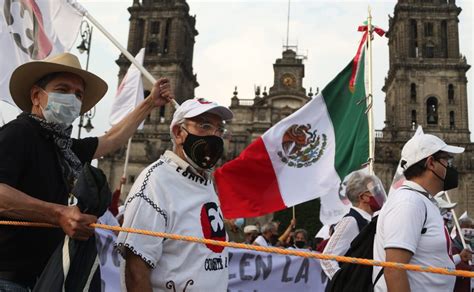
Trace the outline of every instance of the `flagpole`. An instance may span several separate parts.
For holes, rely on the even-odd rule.
[[[463,234],[462,234],[458,218],[454,209],[451,209],[452,212],[455,225],[454,227],[456,228],[459,235],[461,239],[462,244],[464,249],[468,248],[468,246],[466,244]],[[445,191],[444,194],[446,198],[447,202],[451,204],[450,196],[449,196],[447,191]],[[470,251],[470,246],[469,249]]]
[[[367,29],[368,37],[367,35],[368,55],[369,55],[368,62],[368,68],[369,66],[368,75],[368,88],[367,105],[368,113],[367,111],[368,119],[369,141],[369,173],[374,175],[374,165],[375,143],[375,139],[373,109],[373,83],[372,60],[372,20],[371,9],[369,5],[368,10]]]
[[[156,79],[137,61],[107,30],[91,15],[86,11],[81,11],[87,19],[109,39],[121,52],[132,64],[136,66],[139,71],[143,74],[145,78],[153,84],[156,82]],[[176,110],[180,105],[173,99],[172,99],[172,103]]]
[[[127,146],[126,155],[125,160],[123,173],[122,177],[126,179],[127,175],[128,167],[129,157],[131,145],[132,138],[129,138]],[[122,185],[122,183],[120,186],[121,189]]]

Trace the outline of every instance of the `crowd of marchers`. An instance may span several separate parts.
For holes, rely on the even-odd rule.
[[[71,138],[72,124],[75,119],[92,108],[106,93],[107,85],[101,78],[81,68],[76,56],[66,53],[43,60],[26,63],[15,69],[10,80],[10,92],[14,102],[23,112],[15,119],[0,128],[0,219],[49,223],[61,227],[55,229],[0,226],[0,292],[50,291],[101,291],[101,278],[91,223],[102,222],[112,213],[123,227],[185,235],[223,241],[228,240],[263,246],[272,246],[340,255],[352,255],[358,244],[365,244],[365,251],[373,250],[367,257],[377,260],[436,267],[471,270],[472,254],[470,250],[473,234],[472,220],[467,217],[460,218],[460,228],[454,228],[453,204],[443,200],[444,192],[458,187],[458,176],[454,159],[464,148],[448,145],[438,137],[428,134],[416,134],[403,147],[399,161],[405,181],[387,197],[379,178],[362,170],[354,172],[346,183],[346,197],[352,205],[350,211],[335,225],[328,227],[328,234],[310,238],[306,230],[299,229],[295,218],[289,222],[262,222],[258,224],[246,224],[246,219],[224,220],[212,176],[212,170],[223,154],[226,122],[234,117],[229,108],[204,99],[188,99],[175,110],[169,131],[173,146],[142,171],[119,209],[120,187],[113,197],[109,212],[104,215],[103,205],[108,203],[100,172],[89,165],[92,159],[102,157],[124,145],[147,116],[155,109],[174,99],[170,83],[166,78],[159,79],[153,86],[150,94],[120,122],[102,136],[79,139]],[[228,282],[228,251],[224,247],[207,244],[195,244],[126,232],[119,232],[115,244],[123,259],[122,290],[134,291],[226,291]],[[398,269],[374,267],[359,272],[368,277],[367,284],[376,291],[470,291],[470,279],[430,273],[410,272]],[[357,284],[345,273],[351,267],[332,261],[320,261],[328,280],[328,290],[337,291],[337,285],[364,284],[360,277]],[[100,199],[98,207],[91,207]]]

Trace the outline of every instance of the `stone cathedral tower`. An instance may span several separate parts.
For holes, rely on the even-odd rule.
[[[195,28],[196,18],[189,15],[189,7],[185,0],[133,0],[132,6],[128,8],[130,15],[130,24],[128,40],[128,51],[135,56],[141,48],[145,48],[144,66],[155,78],[166,77],[170,80],[172,89],[175,94],[177,102],[181,104],[185,100],[194,97],[194,90],[198,85],[192,66],[195,38],[198,33]],[[123,193],[127,193],[137,176],[147,165],[155,160],[167,149],[171,148],[171,142],[169,132],[169,127],[172,117],[173,110],[171,105],[167,105],[152,112],[149,117],[145,120],[144,129],[137,131],[133,137],[130,151],[127,180]],[[108,177],[111,187],[115,188],[123,172],[125,156],[125,147],[122,150],[107,156],[99,161],[99,165]],[[122,54],[117,61],[119,68],[119,80],[121,81],[129,67],[130,63]],[[144,86],[146,91],[150,90],[151,84],[144,79]]]
[[[466,151],[456,162],[460,175],[460,187],[451,194],[460,203],[460,209],[474,211],[474,199],[468,198],[474,187],[474,146],[470,141],[470,132],[468,126],[467,82],[466,73],[470,68],[464,56],[460,53],[458,24],[461,8],[456,5],[455,0],[399,0],[395,7],[394,14],[389,20],[389,71],[384,85],[386,113],[385,128],[377,133],[376,154],[376,173],[381,175],[386,186],[390,184],[403,145],[414,133],[417,126],[421,125],[426,133],[435,134],[449,143],[466,147]]]

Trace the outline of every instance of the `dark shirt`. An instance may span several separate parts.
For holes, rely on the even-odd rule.
[[[63,177],[59,160],[61,156],[51,136],[36,121],[21,114],[18,118],[0,128],[0,183],[4,183],[37,199],[58,204],[67,205],[68,200],[69,188]],[[24,283],[32,283],[41,273],[51,255],[65,235],[60,228],[33,228],[0,226],[0,278],[6,278],[2,275],[13,274],[15,279]],[[72,150],[83,163],[91,161],[98,145],[98,139],[94,137],[79,140],[73,139]],[[0,216],[0,220],[8,220]]]

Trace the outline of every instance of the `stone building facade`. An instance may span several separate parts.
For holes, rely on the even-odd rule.
[[[155,78],[164,77],[169,78],[178,103],[182,103],[186,99],[194,97],[194,89],[198,86],[197,77],[193,72],[193,58],[195,38],[198,34],[195,27],[196,19],[189,14],[189,6],[185,0],[133,0],[132,6],[128,8],[130,15],[130,25],[127,49],[134,56],[141,48],[145,48],[144,66]],[[138,130],[132,139],[127,174],[127,183],[123,190],[123,194],[127,194],[136,177],[146,166],[157,159],[164,151],[172,146],[169,133],[169,125],[172,119],[173,109],[171,105],[167,105],[152,112],[145,121],[143,130]],[[99,160],[99,166],[106,174],[112,188],[116,187],[123,172],[126,149],[122,149]],[[119,80],[121,81],[131,63],[121,54],[116,62],[119,67]],[[149,93],[151,85],[148,81],[144,80],[145,94]]]
[[[470,141],[470,134],[468,125],[467,90],[466,72],[470,67],[459,51],[458,15],[462,11],[453,0],[399,0],[395,7],[393,16],[389,17],[389,70],[383,90],[386,94],[386,116],[385,127],[376,133],[375,173],[380,176],[386,187],[390,184],[398,162],[403,144],[413,135],[417,125],[421,125],[426,132],[440,136],[448,142],[466,147],[466,152],[455,160],[460,173],[460,187],[450,193],[452,199],[459,202],[459,210],[474,211],[474,200],[469,196],[474,188],[474,145]],[[155,76],[165,76],[171,79],[178,103],[194,96],[194,88],[198,86],[197,79],[192,67],[193,47],[197,33],[195,26],[195,18],[189,15],[189,7],[185,0],[134,0],[129,10],[131,16],[128,46],[129,51],[134,54],[142,47],[146,48],[144,66]],[[236,117],[228,125],[232,134],[230,139],[225,141],[225,151],[223,161],[233,159],[252,141],[270,127],[308,102],[317,92],[308,91],[303,87],[304,71],[303,57],[297,55],[295,47],[286,47],[274,64],[274,83],[269,89],[256,87],[254,97],[240,98],[236,87],[229,105]],[[125,196],[136,177],[144,167],[156,159],[166,149],[171,147],[169,132],[172,110],[171,105],[154,111],[146,121],[144,129],[134,135],[131,150]],[[112,186],[116,186],[123,171],[125,148],[100,160],[99,165],[106,173]],[[119,75],[122,78],[130,64],[121,55],[117,61],[120,68]]]
[[[226,142],[227,146],[223,161],[230,160],[238,156],[241,151],[256,138],[262,135],[266,130],[279,121],[292,113],[301,107],[310,100],[313,95],[312,88],[307,95],[306,90],[303,86],[304,70],[303,57],[297,55],[295,47],[285,47],[281,58],[277,59],[273,66],[274,70],[274,84],[267,90],[265,86],[262,91],[261,87],[256,87],[255,96],[250,99],[242,99],[238,97],[237,88],[231,100],[230,108],[234,113],[235,117],[228,125],[229,129],[232,134],[230,140]]]
[[[459,45],[458,16],[462,9],[452,0],[399,0],[395,7],[393,17],[389,16],[389,29],[387,33],[389,40],[389,70],[384,84],[386,115],[385,126],[382,131],[377,131],[376,140],[376,159],[375,172],[383,179],[385,186],[389,185],[398,162],[403,144],[413,135],[417,126],[421,125],[426,133],[435,134],[449,143],[466,147],[465,153],[457,157],[455,162],[460,173],[460,184],[458,189],[449,192],[451,198],[459,203],[458,210],[474,211],[474,199],[469,196],[473,194],[474,184],[474,144],[470,142],[470,133],[468,125],[468,105],[466,72],[471,68],[460,52]]]

